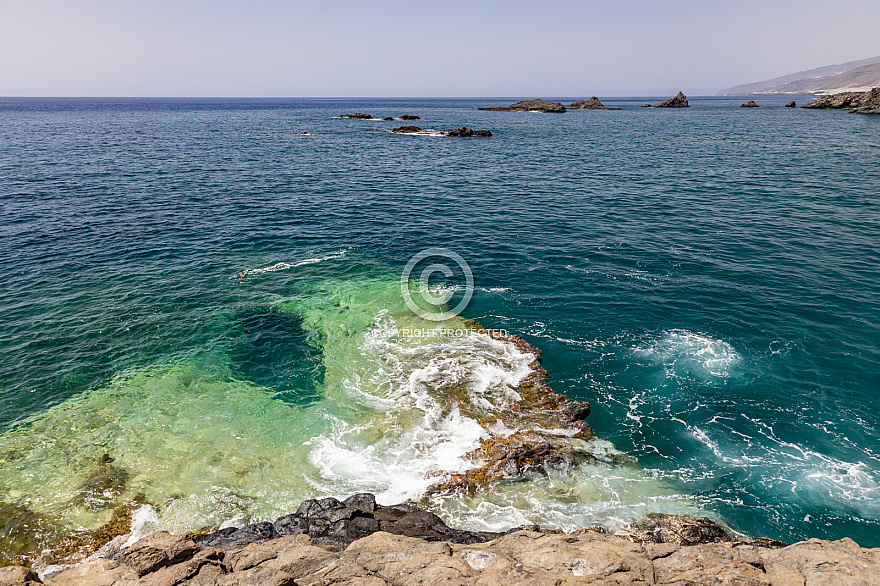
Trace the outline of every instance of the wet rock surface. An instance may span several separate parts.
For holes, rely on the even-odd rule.
[[[567,109],[576,110],[620,110],[622,108],[605,106],[601,102],[595,95],[589,99],[576,101],[566,106]]]
[[[690,107],[686,96],[680,91],[677,95],[667,100],[653,106],[654,107],[664,107],[671,108]]]
[[[437,516],[410,504],[379,506],[372,494],[362,493],[342,501],[332,498],[305,501],[294,514],[281,517],[273,523],[266,522],[253,524],[240,528],[227,528],[195,538],[199,545],[221,549],[241,548],[251,543],[260,543],[280,537],[292,535],[308,535],[312,544],[343,549],[356,540],[380,531],[433,541],[447,541],[455,543],[476,543],[488,541],[498,537],[498,533],[460,531],[450,528]]]
[[[535,112],[552,113],[562,113],[566,112],[566,108],[560,102],[552,102],[545,100],[536,98],[531,100],[525,100],[506,106],[490,106],[477,108],[478,110],[493,111]]]
[[[455,137],[491,137],[492,133],[488,130],[474,130],[468,127],[463,127],[456,129],[449,129],[441,131],[444,136]]]
[[[409,133],[421,133],[426,131],[419,127],[415,126],[404,126],[395,128],[391,131],[394,133],[404,134]]]
[[[364,113],[354,113],[350,114],[343,114],[339,116],[339,118],[356,119],[374,119],[371,115]]]
[[[796,102],[793,100],[792,100],[787,103],[786,103],[784,107],[789,108],[796,108],[797,106]]]
[[[760,106],[753,100],[749,100],[741,105],[740,107],[743,108],[757,108]]]
[[[730,531],[709,521],[667,516],[649,521],[648,526],[671,530],[643,541],[630,535],[609,535],[585,529],[571,534],[528,528],[501,534],[478,534],[450,529],[436,516],[411,505],[379,506],[371,494],[359,494],[342,501],[330,498],[306,501],[294,515],[283,517],[274,523],[255,524],[241,534],[251,540],[230,541],[230,533],[217,532],[201,537],[155,532],[122,551],[115,560],[100,558],[41,580],[32,570],[19,566],[0,568],[0,585],[107,586],[163,585],[172,586],[317,586],[346,585],[391,586],[412,584],[458,586],[497,585],[648,585],[691,586],[712,584],[754,586],[791,585],[880,585],[880,549],[863,549],[849,539],[832,542],[815,539],[788,546],[784,544],[734,541]],[[325,527],[357,519],[369,519],[370,529],[357,539],[327,540],[328,532],[312,531],[313,524]]]
[[[400,115],[399,119],[404,121],[421,120],[420,116],[410,114]]]

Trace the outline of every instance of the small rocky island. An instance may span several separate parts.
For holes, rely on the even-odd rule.
[[[801,108],[810,109],[848,109],[852,111],[850,113],[880,115],[880,87],[876,87],[867,92],[845,92],[821,96],[805,105]]]
[[[456,137],[491,137],[492,133],[488,130],[474,130],[468,127],[463,127],[456,129],[448,129],[439,131],[439,136]],[[393,133],[402,134],[431,134],[431,132],[416,126],[403,126],[392,130]]]
[[[795,101],[793,100],[792,100],[787,103],[786,103],[784,107],[787,108],[796,108],[797,106]]]
[[[587,100],[581,100],[573,102],[566,107],[567,109],[576,110],[621,110],[621,108],[615,107],[604,106],[597,97],[594,96]]]
[[[753,100],[749,100],[741,105],[740,107],[743,108],[757,108],[760,106]]]
[[[566,112],[566,108],[562,103],[556,102],[552,102],[538,98],[530,100],[526,100],[514,103],[509,106],[490,106],[477,108],[478,110],[491,111],[531,112],[554,113],[562,113]]]
[[[365,119],[370,120],[375,119],[370,114],[362,113],[354,113],[350,114],[343,114],[339,116],[339,118],[348,119]]]
[[[305,501],[295,513],[275,520],[205,534],[154,532],[126,548],[59,571],[45,573],[43,577],[25,566],[0,567],[0,584],[30,586],[45,584],[51,586],[330,586],[334,585],[393,586],[414,584],[456,586],[503,585],[563,586],[581,584],[616,586],[738,584],[754,586],[828,584],[838,586],[876,584],[880,571],[880,549],[864,549],[848,538],[833,542],[813,539],[792,545],[765,539],[744,540],[712,520],[653,514],[624,534],[610,536],[597,529],[582,529],[570,534],[525,525],[502,533],[466,531],[449,528],[441,518],[412,504],[380,506],[373,495],[364,493],[340,501],[332,497]]]
[[[689,107],[688,99],[681,91],[677,95],[667,100],[653,106],[654,107],[676,108],[680,108]]]

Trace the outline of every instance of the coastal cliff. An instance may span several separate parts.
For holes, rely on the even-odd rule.
[[[103,586],[165,585],[170,586],[310,586],[351,585],[388,586],[408,584],[479,585],[663,585],[738,584],[759,586],[832,584],[836,586],[880,584],[880,549],[863,549],[848,538],[833,542],[814,539],[792,545],[768,540],[744,541],[713,521],[661,515],[648,518],[627,534],[607,535],[598,530],[582,529],[570,534],[542,530],[536,526],[517,528],[503,534],[451,530],[440,518],[413,505],[379,506],[371,494],[358,494],[342,502],[332,498],[305,501],[297,512],[274,522],[227,529],[204,535],[154,532],[125,549],[40,578],[36,572],[23,566],[0,568],[0,585]]]

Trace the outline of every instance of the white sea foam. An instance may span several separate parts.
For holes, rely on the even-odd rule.
[[[280,262],[270,266],[256,269],[247,269],[238,274],[237,277],[242,277],[286,270],[306,265],[319,263],[324,261],[342,258],[346,255],[346,250],[341,251],[320,257],[310,258],[292,262]]]
[[[672,330],[663,333],[661,337],[645,345],[637,346],[633,350],[636,355],[661,362],[670,376],[692,375],[703,378],[723,378],[729,376],[733,367],[742,359],[732,345],[725,341],[685,330]]]

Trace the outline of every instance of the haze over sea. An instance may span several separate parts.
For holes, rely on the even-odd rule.
[[[393,334],[392,327],[415,323],[401,300],[399,281],[405,263],[424,248],[445,246],[461,255],[473,270],[476,292],[462,316],[521,336],[541,349],[552,389],[593,404],[589,421],[600,439],[595,450],[631,456],[502,485],[470,495],[428,497],[428,505],[453,527],[501,530],[530,521],[567,530],[597,523],[616,529],[650,512],[686,512],[719,517],[741,532],[784,540],[851,537],[865,547],[880,547],[880,207],[880,119],[841,112],[783,109],[788,98],[759,98],[761,109],[740,110],[741,98],[691,98],[690,109],[641,109],[664,98],[602,99],[623,111],[571,111],[563,115],[476,111],[476,106],[509,103],[516,99],[0,99],[0,275],[0,501],[38,513],[45,542],[77,527],[95,528],[108,520],[116,503],[139,496],[154,507],[157,525],[174,531],[271,519],[292,512],[303,499],[375,491],[382,503],[421,498],[442,475],[469,466],[464,458],[484,432],[474,420],[442,403],[443,384],[456,380],[476,398],[515,385],[528,370],[521,355],[477,337],[427,342]],[[422,129],[489,128],[493,138],[465,139],[390,134],[397,122],[337,119],[350,111],[382,117],[418,113]],[[82,489],[101,469],[104,453],[113,458],[121,495],[83,502]]]

